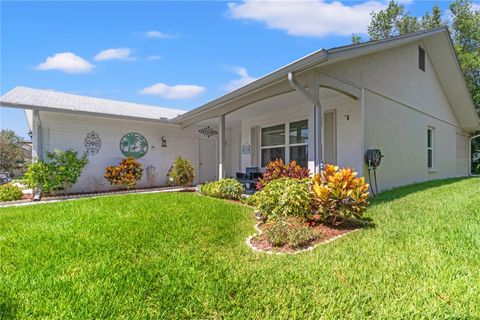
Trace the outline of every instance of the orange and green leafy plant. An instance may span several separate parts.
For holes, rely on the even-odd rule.
[[[109,166],[105,168],[105,172],[104,176],[106,180],[110,182],[111,185],[121,185],[129,189],[135,186],[141,178],[143,173],[143,169],[141,164],[134,159],[129,157],[130,158],[125,158],[120,162],[118,166]]]
[[[357,173],[349,168],[344,168],[340,170],[338,166],[326,165],[324,169],[321,173],[314,176],[312,188],[314,193],[318,208],[318,213],[324,221],[329,221],[333,224],[339,224],[350,218],[362,218],[364,212],[368,204],[368,185],[363,177],[357,178]]]
[[[293,160],[286,165],[282,159],[277,159],[277,160],[269,162],[265,168],[265,172],[257,185],[257,189],[260,190],[264,188],[266,184],[273,180],[284,178],[288,178],[301,179],[309,178],[310,174],[308,168],[301,167],[297,162]]]

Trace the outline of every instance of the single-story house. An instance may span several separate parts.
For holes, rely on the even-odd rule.
[[[16,87],[0,98],[2,106],[25,109],[32,133],[34,155],[43,158],[48,150],[69,148],[89,152],[90,161],[73,191],[88,191],[93,181],[102,175],[106,166],[116,164],[127,155],[135,156],[143,165],[155,167],[157,184],[165,184],[167,172],[176,156],[181,155],[191,160],[198,172],[196,183],[233,176],[249,167],[263,168],[272,159],[295,160],[316,174],[324,162],[352,168],[367,177],[366,150],[379,149],[384,157],[377,171],[378,186],[380,190],[427,180],[470,175],[469,138],[480,129],[480,121],[462,75],[447,28],[438,28],[388,39],[320,50],[287,65],[249,84],[188,112],[173,109],[149,106],[22,87]]]

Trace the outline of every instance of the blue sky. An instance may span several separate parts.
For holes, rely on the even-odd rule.
[[[384,1],[333,2],[318,0],[298,3],[252,2],[24,2],[1,1],[0,94],[4,93],[18,85],[190,110],[237,87],[316,50],[350,43],[351,31],[369,38],[365,34],[370,12],[386,5]],[[22,110],[0,108],[0,125],[26,137],[28,130]],[[434,1],[404,1],[407,10],[416,15],[421,15],[433,6]],[[446,10],[450,2],[438,1],[442,9]]]

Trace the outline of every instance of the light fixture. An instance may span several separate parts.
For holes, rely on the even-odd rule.
[[[167,142],[165,136],[162,136],[161,139],[161,146],[162,148],[167,147]]]
[[[30,138],[31,140],[33,136],[33,132],[30,130],[28,133],[28,135]]]

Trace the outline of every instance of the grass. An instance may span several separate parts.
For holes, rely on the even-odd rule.
[[[429,182],[386,192],[373,201],[367,215],[375,220],[376,227],[357,232],[307,253],[275,256],[251,252],[245,244],[246,237],[254,232],[254,219],[250,209],[224,201],[186,193],[171,193],[117,196],[32,206],[0,209],[0,318],[240,318],[326,319],[335,318],[388,318],[392,319],[479,318],[480,312],[480,178]]]

